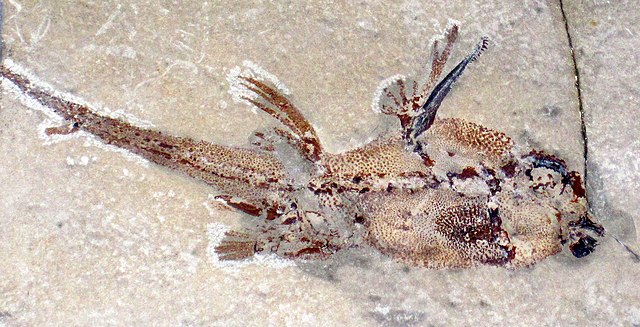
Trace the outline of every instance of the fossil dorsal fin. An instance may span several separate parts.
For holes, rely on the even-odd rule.
[[[418,111],[420,113],[413,119],[412,130],[409,136],[411,141],[413,141],[430,127],[435,119],[436,114],[439,107],[442,102],[451,89],[454,84],[462,74],[468,64],[476,60],[484,50],[488,47],[489,41],[487,37],[483,37],[472,52],[455,67],[433,90],[428,98]]]

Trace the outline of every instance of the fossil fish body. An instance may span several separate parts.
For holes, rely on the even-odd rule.
[[[445,77],[440,79],[457,37],[458,27],[454,25],[448,29],[442,51],[438,40],[434,42],[430,74],[415,80],[398,76],[388,79],[378,91],[378,111],[399,118],[400,126],[396,132],[382,136],[358,149],[338,154],[325,152],[313,127],[289,100],[276,78],[250,63],[231,71],[229,79],[235,99],[268,114],[281,123],[280,127],[255,133],[251,149],[230,147],[169,135],[97,113],[88,106],[75,103],[33,84],[25,74],[12,67],[8,60],[0,68],[0,76],[25,95],[32,98],[62,117],[69,126],[47,129],[48,134],[71,133],[80,130],[93,134],[105,143],[125,149],[159,165],[171,168],[211,185],[219,194],[216,198],[254,218],[255,228],[228,232],[215,250],[223,260],[240,260],[258,253],[271,253],[288,258],[323,259],[343,249],[370,246],[396,259],[413,265],[437,268],[458,268],[487,264],[513,268],[531,265],[568,247],[577,258],[592,252],[598,242],[590,234],[602,236],[605,230],[589,215],[584,188],[579,173],[569,170],[564,161],[551,155],[518,147],[504,134],[461,119],[435,119],[438,107],[462,72],[487,46],[486,38]]]

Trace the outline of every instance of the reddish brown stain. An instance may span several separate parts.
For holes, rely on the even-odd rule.
[[[233,201],[231,196],[225,195],[220,195],[215,197],[217,199],[221,199],[228,205],[236,209],[252,216],[260,216],[262,212],[262,209],[247,203]]]
[[[507,178],[511,178],[515,176],[516,172],[516,167],[517,169],[518,163],[515,161],[510,161],[509,163],[501,167],[502,172],[504,173]]]
[[[467,167],[463,169],[463,171],[457,176],[461,179],[464,180],[476,177],[479,177],[479,175],[475,169],[476,168],[471,167]]]
[[[582,179],[578,172],[571,172],[570,175],[571,187],[575,196],[579,198],[583,198],[586,197],[586,191],[583,185]]]

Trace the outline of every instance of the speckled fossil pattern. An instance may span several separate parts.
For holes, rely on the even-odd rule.
[[[568,168],[563,160],[539,151],[518,148],[505,134],[459,119],[435,119],[438,108],[462,73],[489,46],[486,38],[445,77],[441,77],[458,34],[458,25],[451,25],[446,33],[444,50],[440,51],[439,41],[434,41],[430,74],[415,80],[397,77],[385,82],[379,93],[382,113],[398,117],[400,128],[357,149],[340,154],[331,154],[324,150],[314,128],[288,98],[280,81],[251,62],[233,70],[228,79],[237,100],[269,114],[282,125],[257,134],[254,149],[235,148],[170,135],[99,114],[88,106],[72,102],[38,87],[9,64],[1,68],[0,75],[18,88],[18,92],[34,99],[60,116],[70,126],[48,129],[47,134],[71,133],[81,130],[94,135],[107,144],[123,148],[155,163],[179,171],[213,186],[219,193],[215,198],[233,208],[257,218],[255,228],[229,232],[216,249],[222,260],[241,260],[257,254],[273,254],[290,259],[325,259],[343,249],[370,246],[394,258],[413,265],[436,268],[459,268],[485,264],[514,268],[531,265],[561,250],[565,243],[578,258],[590,254],[598,243],[591,233],[602,236],[604,230],[590,217],[580,175]]]

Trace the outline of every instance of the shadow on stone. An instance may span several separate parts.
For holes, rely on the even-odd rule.
[[[382,326],[415,326],[421,323],[425,319],[426,315],[424,312],[415,311],[395,310],[389,310],[384,312],[378,311],[374,311],[370,313],[371,317]]]
[[[592,212],[596,215],[597,219],[602,223],[606,230],[605,235],[614,238],[622,247],[626,251],[630,253],[634,261],[640,262],[640,254],[638,253],[637,234],[637,227],[632,216],[621,208],[616,208],[611,205],[607,196],[603,190],[605,186],[605,182],[602,177],[598,164],[589,162],[588,164],[589,174],[589,179],[587,182],[587,190]]]

